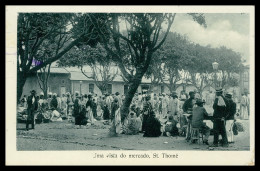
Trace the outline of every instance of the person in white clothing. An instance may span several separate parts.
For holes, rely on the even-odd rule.
[[[178,97],[176,92],[173,92],[169,100],[168,109],[168,120],[170,116],[175,117],[173,116],[177,115],[178,112],[180,108],[179,107],[179,102]]]
[[[248,99],[245,93],[243,94],[242,95],[242,96],[240,104],[240,119],[245,120],[249,119],[248,106]]]
[[[161,104],[162,102],[162,116],[165,120],[167,116],[168,105],[169,103],[168,98],[167,98],[165,93],[161,94],[163,95],[162,100]]]

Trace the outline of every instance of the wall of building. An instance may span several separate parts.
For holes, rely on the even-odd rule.
[[[94,81],[82,81],[81,88],[81,93],[84,94],[88,94],[89,92],[89,84],[94,84],[94,93],[98,95],[98,96],[102,95],[102,93],[98,87],[96,85]],[[124,94],[124,83],[118,82],[114,82],[112,85],[112,94],[116,94],[114,93],[119,92],[120,94]],[[71,90],[74,94],[75,92],[76,91],[80,92],[80,81],[77,80],[77,81],[74,80],[70,82],[72,82],[72,90]]]
[[[71,86],[69,78],[69,74],[62,74],[58,73],[60,74],[50,74],[49,81],[49,92],[56,93],[57,93],[57,95],[61,96],[61,87],[65,87],[65,91],[68,92],[71,90]],[[36,90],[37,94],[40,94],[42,91],[38,83],[37,76],[35,75],[31,75],[33,76],[28,77],[25,84],[23,88],[23,95],[30,95],[30,91],[32,90]]]

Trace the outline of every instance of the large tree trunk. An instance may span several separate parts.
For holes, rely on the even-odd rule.
[[[44,92],[43,90],[44,95],[44,99],[47,99],[48,97],[48,91],[47,93],[48,89],[49,88],[45,88]]]
[[[136,75],[134,79],[129,84],[129,88],[124,101],[123,105],[121,109],[121,120],[124,121],[124,120],[127,116],[129,112],[129,108],[133,98],[141,82],[143,74],[137,75]]]
[[[177,88],[175,83],[170,83],[169,89],[171,94],[176,91]]]
[[[106,92],[107,94],[107,86],[103,84],[98,84],[98,82],[95,83],[97,87],[98,87],[102,94],[103,96]]]
[[[27,77],[27,75],[23,72],[17,72],[17,105],[21,97],[23,92],[23,88],[25,84]]]

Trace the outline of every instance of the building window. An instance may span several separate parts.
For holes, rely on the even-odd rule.
[[[90,93],[94,93],[94,84],[89,84],[89,91]]]
[[[243,80],[247,82],[249,81],[249,76],[248,72],[244,72],[243,75]]]
[[[161,93],[164,93],[164,86],[161,86]]]
[[[124,85],[124,94],[127,94],[129,86],[130,85]]]
[[[65,80],[63,78],[61,81],[62,84],[65,84]]]
[[[112,84],[108,84],[107,87],[107,92],[110,94],[112,94]]]

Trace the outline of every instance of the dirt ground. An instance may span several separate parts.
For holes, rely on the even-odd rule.
[[[95,125],[87,126],[83,128],[77,129],[74,124],[64,120],[65,121],[37,124],[34,130],[25,131],[25,123],[17,123],[17,151],[35,151],[76,150],[215,150],[213,151],[220,150],[241,151],[250,150],[249,125],[249,121],[245,120],[241,121],[245,128],[245,132],[241,132],[235,137],[235,143],[230,145],[228,148],[218,147],[213,149],[209,149],[207,145],[200,144],[191,144],[185,140],[185,137],[166,137],[162,136],[154,138],[143,137],[142,133],[135,135],[127,135],[121,134],[116,137],[109,137],[109,125],[105,125],[100,121],[96,121]],[[209,141],[210,145],[213,141],[213,136],[210,136]]]

